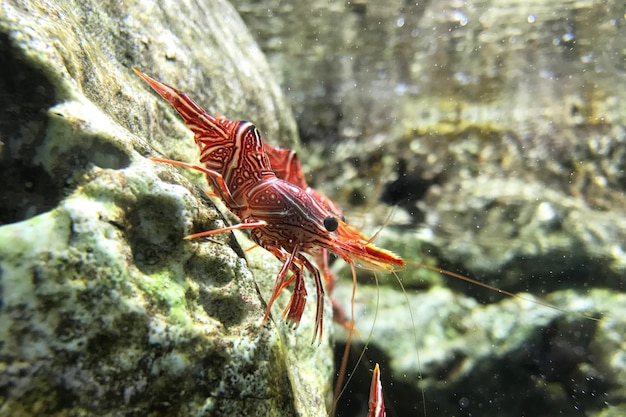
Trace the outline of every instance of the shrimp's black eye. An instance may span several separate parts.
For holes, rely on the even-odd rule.
[[[325,227],[327,231],[332,232],[333,232],[337,229],[339,224],[337,218],[333,216],[327,216],[324,220],[323,222]]]

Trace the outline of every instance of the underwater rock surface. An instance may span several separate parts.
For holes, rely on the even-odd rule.
[[[379,272],[377,281],[382,284],[378,311],[370,273],[361,272],[356,324],[366,340],[373,310],[379,312],[367,353],[362,386],[350,388],[355,393],[366,391],[373,362],[388,363],[381,370],[390,409],[400,415],[414,415],[422,410],[421,391],[424,387],[427,415],[622,415],[625,409],[624,280],[626,273],[626,20],[626,4],[622,1],[513,2],[500,0],[407,2],[403,1],[288,2],[234,0],[236,6],[250,27],[293,104],[308,156],[302,159],[310,181],[341,205],[349,221],[372,235],[385,223],[376,245],[393,250],[408,260],[424,262],[474,277],[482,282],[558,306],[562,311],[502,297],[496,293],[447,279],[413,265],[396,274],[405,284],[414,314],[415,330],[395,277]],[[388,222],[389,208],[377,204],[377,200],[402,172],[414,180],[407,181],[405,201]],[[355,394],[352,409],[341,410],[340,416],[355,415],[354,408],[366,401],[364,394]],[[351,291],[338,285],[336,297],[347,309]],[[420,346],[423,382],[419,382],[415,346]],[[425,192],[409,184],[432,183]],[[601,318],[598,322],[584,318],[582,313]]]
[[[234,118],[253,119],[272,142],[293,147],[297,137],[295,123],[261,53],[235,11],[225,2],[169,1],[126,3],[9,1],[0,2],[0,59],[3,68],[0,80],[0,170],[4,184],[0,193],[0,416],[118,416],[125,415],[218,416],[222,415],[295,416],[325,416],[333,357],[326,337],[320,346],[310,344],[315,309],[309,305],[299,330],[287,329],[271,320],[260,326],[265,307],[261,296],[269,296],[279,265],[265,250],[252,250],[247,264],[241,248],[251,245],[243,235],[222,234],[202,241],[184,241],[184,235],[225,225],[226,219],[202,190],[207,182],[199,175],[149,161],[151,155],[193,162],[199,157],[191,135],[168,104],[156,97],[131,71],[134,66],[187,92],[210,111]]]

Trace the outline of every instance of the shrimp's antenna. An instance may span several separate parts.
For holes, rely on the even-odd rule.
[[[409,298],[406,290],[404,285],[399,277],[396,272],[392,271],[396,279],[400,286],[407,305],[413,330],[414,339],[418,368],[418,378],[421,383],[423,381],[423,377],[421,361],[418,345],[418,339],[416,326],[413,312]],[[423,415],[427,417],[425,388],[422,386],[421,390],[421,394],[423,407]]]
[[[334,395],[333,396],[333,405],[331,411],[331,417],[334,416],[338,400],[342,396],[353,377],[364,356],[369,344],[372,339],[377,319],[380,301],[379,282],[376,274],[374,271],[374,277],[377,289],[376,294],[375,313],[371,327],[361,352],[354,365],[345,382],[342,385],[342,377],[346,371],[349,351],[351,347],[351,343],[354,332],[353,329],[349,332],[343,354]],[[350,263],[352,270],[354,279],[352,293],[351,314],[354,322],[354,301],[356,290],[356,273],[354,265]]]

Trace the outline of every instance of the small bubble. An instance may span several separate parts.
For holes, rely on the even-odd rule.
[[[589,53],[584,55],[581,57],[581,62],[586,63],[591,63],[594,59],[593,53]]]
[[[408,90],[408,86],[404,83],[398,83],[394,89],[394,92],[399,95],[404,95]]]
[[[405,20],[403,16],[400,16],[397,20],[396,24],[398,28],[399,27],[403,27],[405,23]]]
[[[468,19],[466,15],[460,11],[459,12],[458,10],[453,12],[452,16],[455,21],[460,22],[458,23],[462,26],[464,26],[468,23]]]
[[[527,18],[528,23],[534,23],[536,20],[536,16],[534,14],[530,14]]]
[[[574,35],[573,33],[569,32],[562,36],[562,40],[565,42],[569,42],[573,40],[575,36]]]
[[[460,408],[466,408],[469,404],[470,402],[468,398],[467,397],[463,397],[459,400],[459,404]]]
[[[464,72],[457,72],[454,74],[454,78],[459,84],[463,85],[467,85],[471,83],[472,79],[470,75]]]

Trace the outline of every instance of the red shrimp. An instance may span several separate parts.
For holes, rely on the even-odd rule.
[[[157,158],[151,160],[194,169],[204,173],[214,192],[241,221],[239,224],[185,236],[189,239],[206,236],[236,229],[251,229],[252,240],[283,262],[275,282],[263,320],[269,316],[271,307],[281,291],[293,282],[294,289],[289,302],[283,314],[295,327],[299,324],[306,302],[306,290],[303,276],[305,268],[313,275],[316,285],[317,303],[315,327],[313,341],[322,337],[324,291],[318,269],[304,254],[320,257],[324,250],[332,252],[351,265],[354,274],[354,264],[364,265],[374,269],[391,271],[404,265],[404,261],[391,252],[378,248],[353,228],[349,226],[324,204],[294,183],[278,178],[273,170],[256,127],[250,122],[217,118],[207,113],[185,94],[134,69],[137,74],[174,107],[194,135],[194,139],[200,148],[200,161],[204,166]]]

